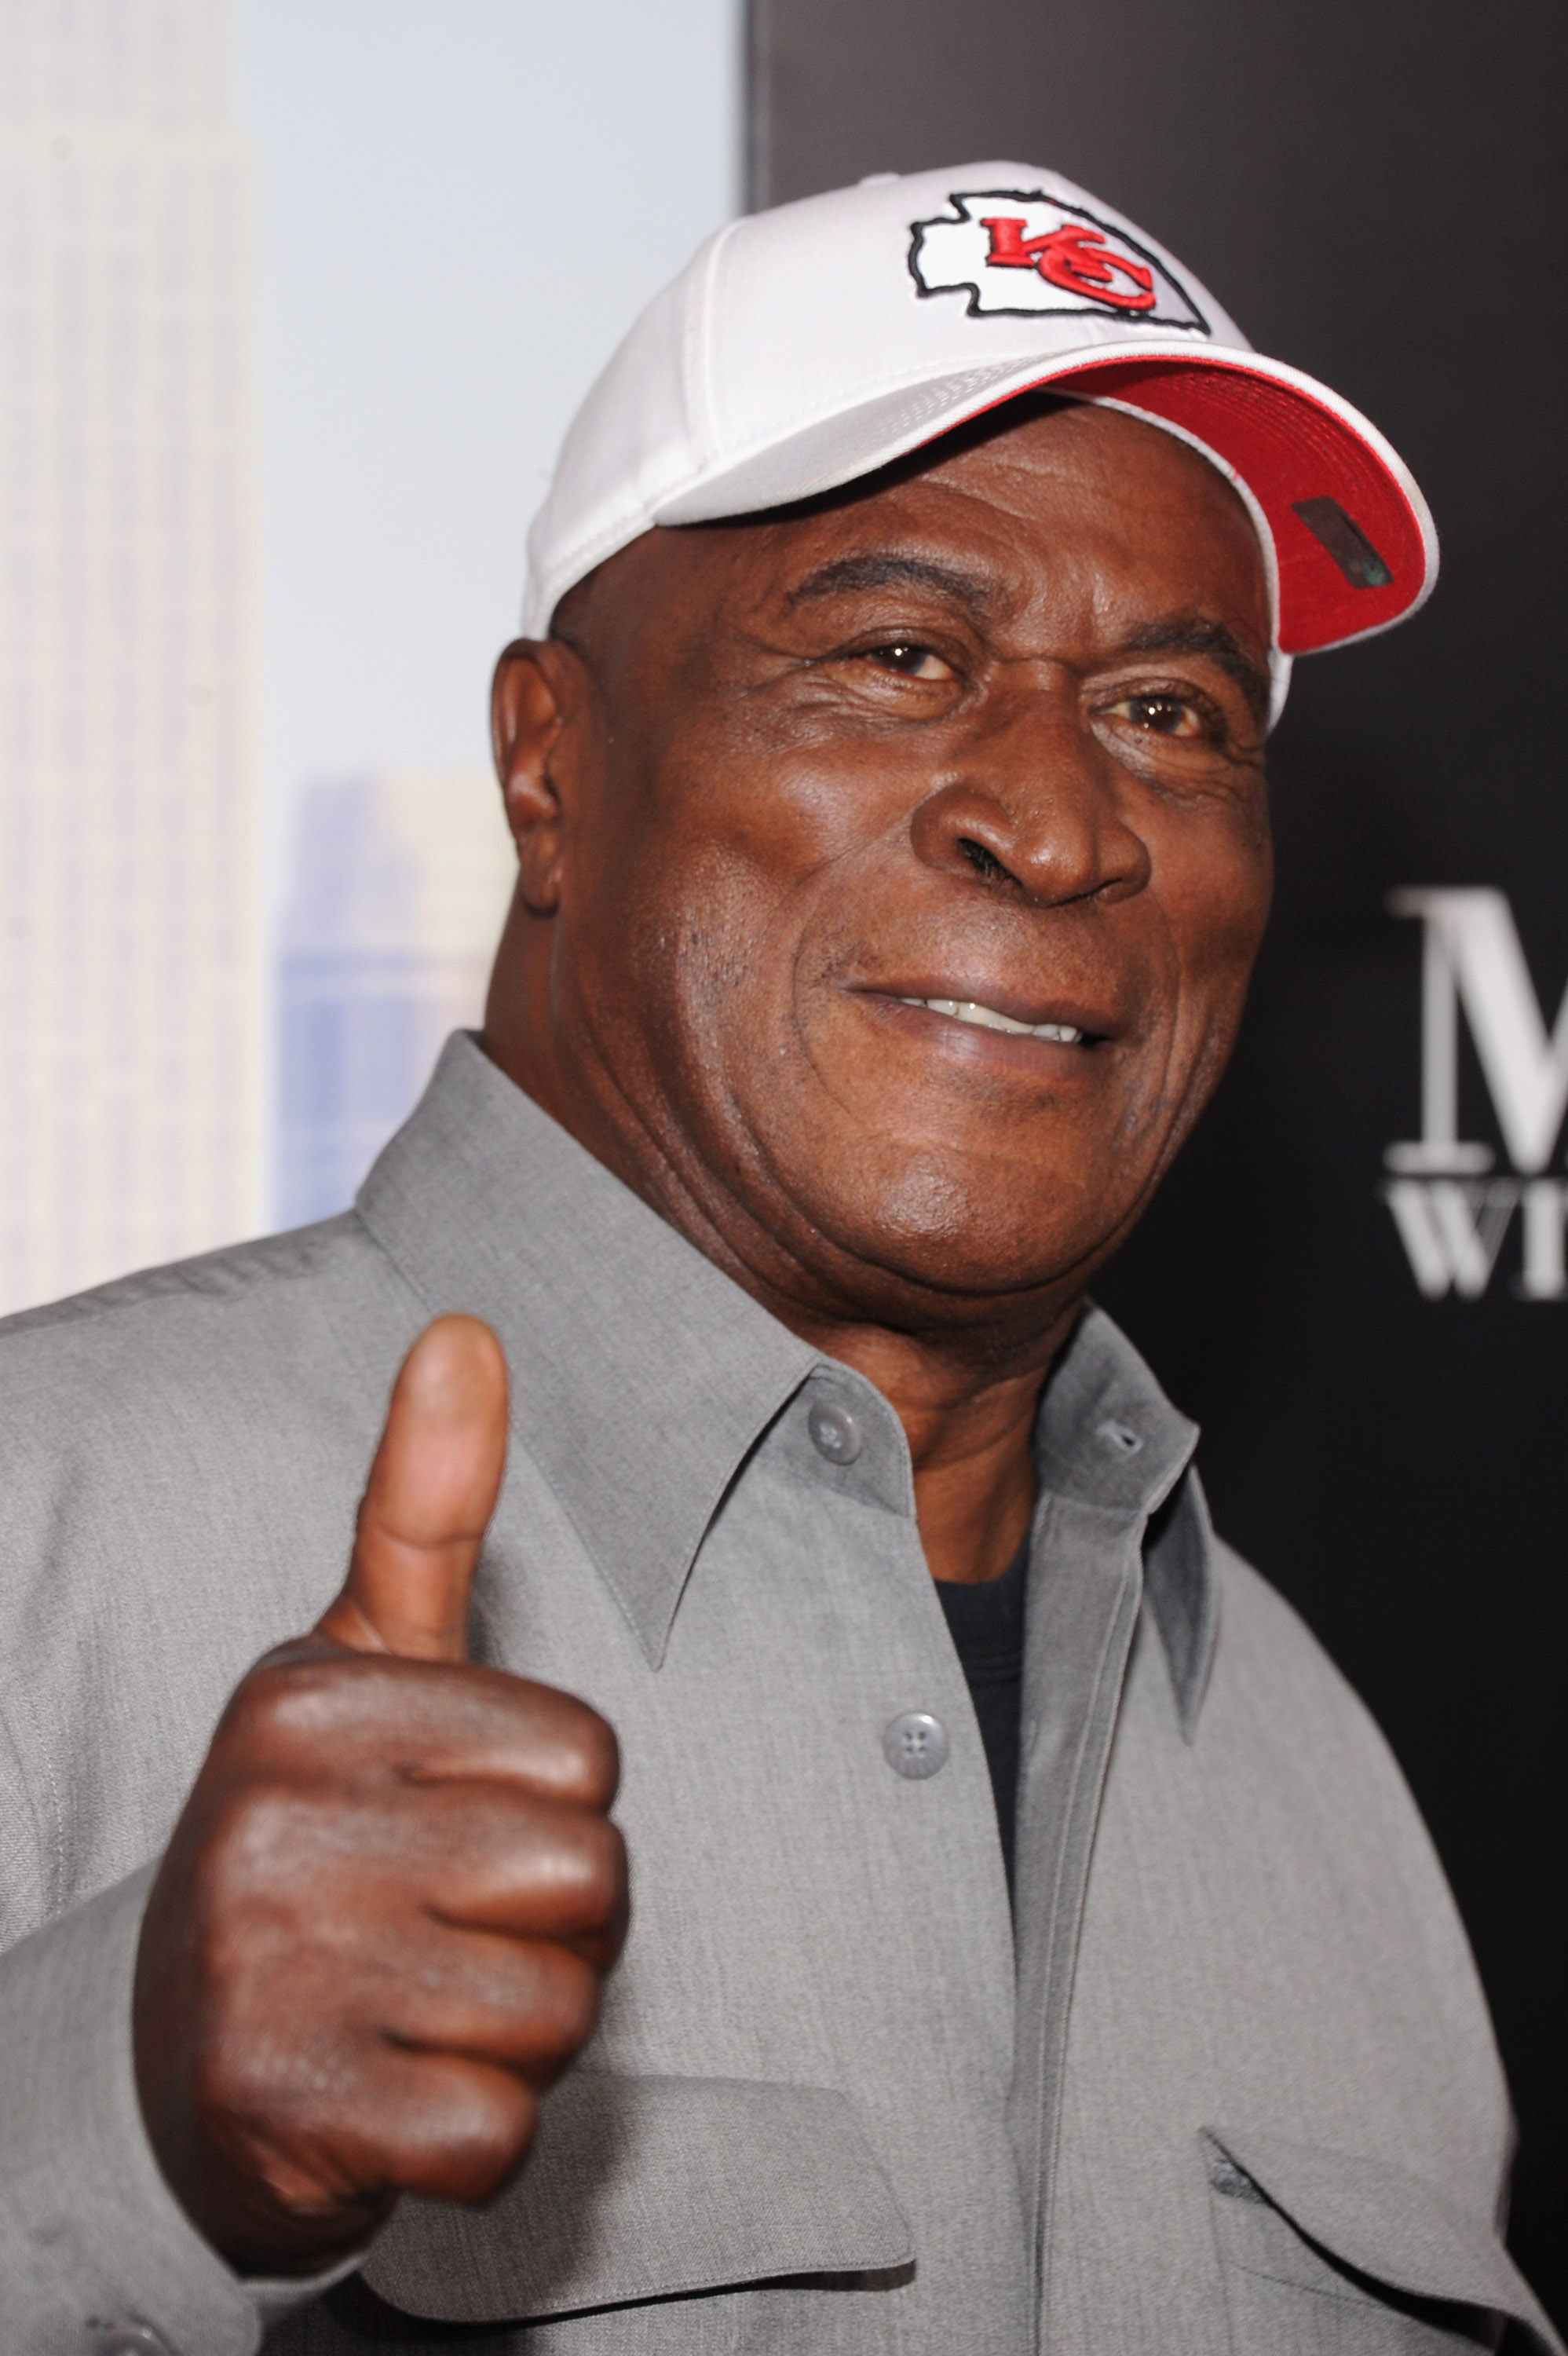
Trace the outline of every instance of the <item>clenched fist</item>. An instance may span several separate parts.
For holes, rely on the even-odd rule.
[[[500,1486],[507,1436],[507,1373],[498,1341],[480,1321],[449,1315],[428,1326],[402,1365],[361,1507],[347,1584],[311,1633],[264,1656],[229,1701],[155,1880],[142,1933],[133,2006],[137,2084],[151,2141],[168,2182],[202,2234],[242,2274],[309,2271],[356,2247],[385,2219],[401,2191],[473,2201],[496,2190],[520,2163],[534,2131],[538,2099],[592,2033],[603,1976],[621,1949],[627,1912],[625,1852],[608,1815],[618,1780],[615,1739],[604,1720],[570,1695],[465,1661],[470,1579]]]

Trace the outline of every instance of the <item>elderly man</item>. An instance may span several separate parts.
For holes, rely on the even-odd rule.
[[[1263,741],[1297,652],[1388,626],[1421,601],[1435,562],[1420,494],[1376,432],[1324,389],[1253,354],[1202,287],[1117,215],[1037,169],[995,164],[869,185],[741,223],[713,241],[636,327],[578,418],[532,543],[529,626],[496,671],[494,738],[520,873],[480,1039],[457,1038],[348,1215],[15,1320],[0,1346],[7,1732],[0,2211],[8,2351],[352,2350],[904,2351],[928,2356],[1424,2350],[1488,2343],[1505,2318],[1559,2345],[1497,2239],[1510,2137],[1507,2099],[1466,1942],[1408,1794],[1361,1709],[1286,1608],[1211,1535],[1185,1421],[1087,1294],[1212,1091],[1233,1039],[1271,893]]]

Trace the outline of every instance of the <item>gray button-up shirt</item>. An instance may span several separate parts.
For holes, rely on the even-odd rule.
[[[348,1216],[16,1319],[0,1335],[0,1744],[8,1745],[0,1976],[0,2275],[16,2356],[99,2348],[106,2332],[143,2330],[180,2356],[250,2356],[263,2325],[294,2356],[453,2343],[561,2355],[805,2350],[952,2356],[1322,2349],[1321,2318],[1349,2319],[1336,2349],[1458,2347],[1482,2310],[1513,2314],[1556,2345],[1494,2233],[1509,2144],[1508,2104],[1464,1935],[1400,1776],[1359,1706],[1286,1608],[1212,1537],[1191,1462],[1195,1435],[1106,1318],[1089,1312],[1044,1394],[1028,1603],[1016,1941],[979,1730],[920,1546],[903,1430],[871,1384],[788,1333],[596,1163],[459,1037]],[[511,2191],[481,2213],[407,2201],[352,2278],[323,2289],[239,2284],[174,2209],[143,2139],[128,2069],[128,1982],[145,1882],[232,1683],[264,1647],[312,1622],[342,1579],[357,1499],[400,1355],[430,1315],[458,1308],[486,1317],[505,1343],[514,1385],[509,1470],[475,1588],[475,1653],[584,1694],[619,1730],[635,1923],[592,2047],[547,2102],[536,2154]],[[934,1719],[947,1749],[936,1772],[897,1772],[889,1729]]]

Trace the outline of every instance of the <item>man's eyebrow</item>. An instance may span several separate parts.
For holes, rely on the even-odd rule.
[[[831,560],[808,573],[789,591],[785,603],[791,609],[812,601],[841,594],[891,587],[910,587],[933,591],[965,607],[980,618],[988,616],[997,605],[993,586],[981,575],[934,559],[891,551],[871,551]]]
[[[1243,690],[1258,718],[1266,718],[1271,698],[1270,678],[1225,625],[1190,616],[1173,616],[1142,625],[1123,641],[1117,653],[1208,655],[1230,675]]]

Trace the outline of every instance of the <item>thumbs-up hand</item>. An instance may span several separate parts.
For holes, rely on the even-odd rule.
[[[625,1852],[608,1815],[619,1772],[613,1733],[596,1713],[569,1695],[465,1661],[469,1585],[504,1472],[507,1375],[498,1341],[479,1320],[451,1315],[428,1327],[403,1362],[367,1487],[346,1583],[312,1633],[265,1656],[232,1696],[154,1883],[141,1934],[133,2012],[137,2082],[147,2130],[164,2174],[199,2231],[242,2274],[312,2272],[368,2238],[405,2190],[458,2201],[484,2200],[517,2169],[533,2136],[538,2099],[592,2033],[602,1978],[620,1952],[627,1912]]]
[[[356,1650],[389,1653],[404,1658],[462,1661],[466,1657],[467,1607],[473,1572],[500,1489],[507,1441],[507,1390],[504,1355],[492,1330],[475,1318],[452,1315],[429,1325],[405,1360],[393,1390],[382,1435],[357,1515],[356,1539],[346,1585],[317,1624],[317,1632]]]

